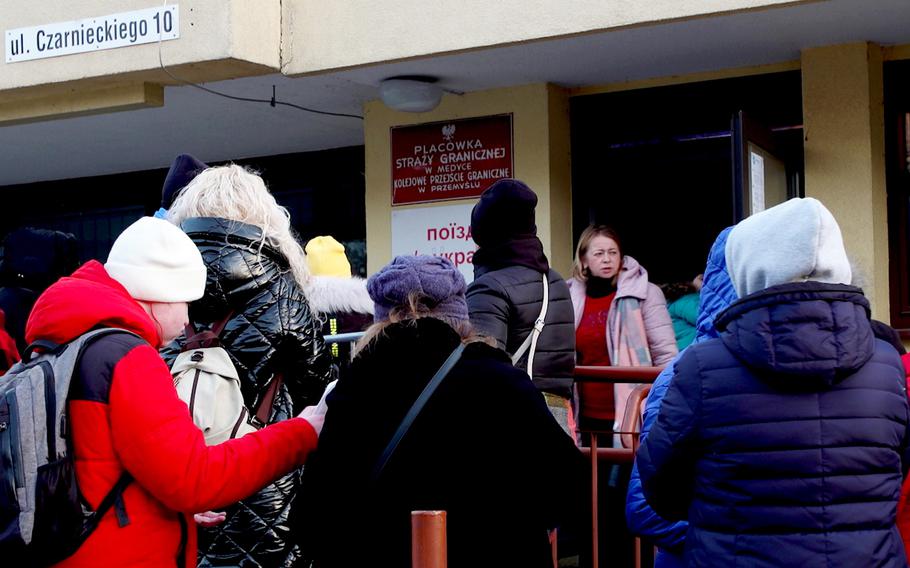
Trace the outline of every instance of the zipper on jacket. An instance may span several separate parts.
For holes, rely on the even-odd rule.
[[[10,418],[9,409],[6,397],[0,397],[0,468],[8,472],[12,461],[12,457],[10,435]],[[5,511],[20,512],[15,485],[15,479],[10,479],[7,475],[2,475],[0,481],[4,482],[0,488],[0,507]]]
[[[200,370],[198,367],[195,371],[192,389],[191,390],[191,394],[189,408],[191,416],[195,418],[195,400],[198,384],[199,384]]]
[[[22,462],[22,455],[19,427],[19,412],[17,400],[14,393],[7,394],[7,401],[9,409],[9,435],[10,452],[14,467],[15,487],[20,488],[25,487],[24,466]]]
[[[42,361],[39,363],[42,368],[45,376],[45,402],[48,459],[48,464],[57,461],[56,433],[56,410],[57,406],[56,387],[56,382],[53,367],[48,361]]]

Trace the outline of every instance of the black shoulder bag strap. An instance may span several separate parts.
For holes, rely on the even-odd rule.
[[[461,342],[452,352],[425,387],[405,416],[398,428],[378,459],[370,478],[371,482],[375,483],[381,475],[401,441],[414,421],[420,413],[437,388],[459,360],[466,346]]]

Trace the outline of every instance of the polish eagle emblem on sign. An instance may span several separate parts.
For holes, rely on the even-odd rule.
[[[442,135],[446,141],[451,141],[454,136],[457,127],[453,124],[449,124],[442,127]]]

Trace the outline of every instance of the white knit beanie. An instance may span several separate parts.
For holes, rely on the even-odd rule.
[[[202,297],[205,289],[206,271],[201,255],[192,240],[179,228],[164,220],[151,217],[143,217],[125,229],[115,241],[104,266],[110,276],[124,286],[133,299],[151,302],[169,303],[194,301]]]
[[[816,281],[826,283],[851,284],[852,272],[838,224],[828,209],[819,201],[813,198],[795,198],[750,217],[737,224],[730,233],[725,248],[727,267],[735,289],[741,298],[769,287],[790,282]]]

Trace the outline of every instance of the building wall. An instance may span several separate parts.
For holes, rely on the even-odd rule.
[[[885,180],[882,67],[882,51],[878,46],[862,43],[808,49],[802,53],[806,184],[806,195],[819,198],[832,212],[839,222],[848,251],[855,263],[857,276],[872,304],[873,317],[885,321],[889,320],[888,241],[888,225]]]
[[[322,0],[284,0],[283,6],[286,38],[283,50],[283,72],[290,75],[303,74],[436,54],[662,22],[740,11],[804,3],[790,0],[612,0],[575,0],[569,4],[560,0],[464,0],[457,2],[442,0],[350,0],[346,2],[326,2]]]
[[[161,105],[160,85],[176,82],[159,68],[159,42],[154,43],[4,64],[0,76],[0,122],[10,122],[33,116],[67,115],[94,109],[105,110],[120,107],[140,106],[146,83],[155,84],[159,90],[157,95],[153,92],[149,105]],[[161,59],[180,79],[196,81],[221,80],[278,71],[280,66],[281,12],[279,0],[175,0],[168,3],[179,6],[180,38],[160,43]],[[103,0],[75,0],[68,2],[16,2],[16,9],[0,10],[0,30],[7,31],[14,29],[76,20],[162,6],[161,2],[138,0],[107,1]]]
[[[770,10],[811,0],[610,0],[576,0],[570,9],[557,0],[467,0],[457,3],[435,0],[325,2],[320,0],[183,0],[179,2],[181,38],[160,44],[163,61],[181,77],[196,81],[208,81],[281,71],[289,75],[304,75],[434,55],[745,11]],[[804,50],[800,61],[773,64],[801,68],[804,82],[806,193],[824,200],[840,221],[847,245],[861,269],[876,317],[888,319],[888,252],[883,150],[881,59],[910,57],[909,46],[876,47],[862,43]],[[395,113],[376,101],[365,104],[367,234],[370,271],[390,260],[390,179],[388,130],[391,126],[513,112],[515,173],[539,193],[538,227],[547,252],[558,271],[570,272],[572,242],[567,90],[542,83],[445,97],[438,110],[418,115]],[[3,65],[0,75],[0,123],[163,104],[162,85],[175,83],[159,67],[159,44],[149,44]],[[143,0],[74,0],[70,2],[16,2],[16,10],[0,10],[0,29],[6,30],[153,7]],[[763,71],[759,66],[745,70],[724,70],[707,74],[648,79],[647,86]],[[636,84],[586,86],[571,93],[632,89]]]

